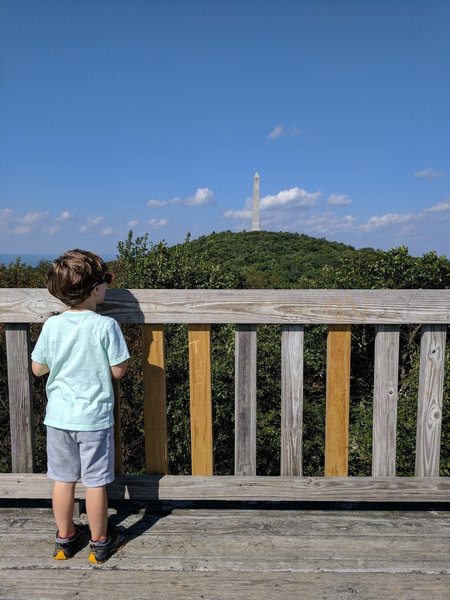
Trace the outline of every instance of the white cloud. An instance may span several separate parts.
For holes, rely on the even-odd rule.
[[[104,221],[105,218],[102,216],[94,216],[88,218],[86,223],[80,227],[79,232],[81,233],[85,233],[92,229]]]
[[[61,228],[59,224],[55,223],[44,229],[45,233],[52,235],[58,232]]]
[[[179,204],[182,202],[181,199],[177,197],[169,200],[160,200],[152,199],[147,202],[148,206],[152,208],[158,208],[173,204]]]
[[[151,228],[156,229],[163,227],[169,224],[169,220],[165,219],[158,219],[160,220],[153,218],[148,221],[148,224]]]
[[[428,213],[437,213],[450,211],[450,197],[448,200],[441,202],[430,207],[424,210],[423,212]]]
[[[306,229],[310,232],[325,234],[330,234],[339,231],[353,229],[359,219],[351,215],[347,215],[343,217],[337,217],[332,211],[326,211],[326,212],[313,216],[307,219],[302,219],[300,222],[301,227]]]
[[[267,138],[273,140],[282,137],[295,137],[301,135],[301,130],[297,127],[292,127],[286,130],[281,124],[273,129],[267,136]]]
[[[336,206],[342,206],[351,204],[351,198],[343,194],[333,194],[329,196],[327,200],[328,204]]]
[[[29,212],[22,218],[20,222],[25,226],[31,226],[37,223],[43,219],[48,215],[48,212]]]
[[[403,214],[388,213],[380,216],[374,216],[369,218],[367,222],[361,225],[361,229],[368,232],[378,229],[388,227],[394,225],[398,225],[412,222],[417,217],[411,213]]]
[[[207,188],[198,188],[194,196],[186,199],[185,204],[188,205],[204,205],[213,204],[215,200],[214,193]]]
[[[114,233],[114,229],[111,226],[107,226],[100,231],[100,235],[105,236],[109,236],[113,234]]]
[[[127,223],[127,227],[136,227],[139,223],[139,221],[137,220],[131,220]]]
[[[66,211],[61,212],[61,213],[55,220],[55,222],[63,222],[67,221],[72,220],[75,218],[73,214],[66,210]]]
[[[424,169],[420,171],[415,172],[415,177],[418,178],[422,178],[433,179],[438,178],[444,175],[444,173],[435,169],[431,168],[427,168],[429,169]]]
[[[229,210],[224,213],[225,218],[242,219],[248,219],[252,217],[252,211],[250,210]]]
[[[260,202],[260,211],[276,209],[282,207],[296,208],[300,207],[302,208],[312,206],[316,204],[318,199],[321,195],[321,192],[310,193],[298,187],[295,187],[288,190],[284,190],[275,195],[269,195],[262,198]]]
[[[268,135],[268,139],[276,139],[280,137],[284,134],[284,130],[282,126],[283,125],[279,125],[273,129]]]

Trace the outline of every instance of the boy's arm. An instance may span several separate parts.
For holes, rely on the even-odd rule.
[[[113,378],[117,379],[121,379],[125,374],[127,370],[128,362],[128,360],[123,361],[123,362],[113,366],[111,366],[111,371]]]
[[[33,360],[32,359],[31,364],[32,371],[35,376],[40,376],[44,375],[49,372],[49,367],[45,364],[37,362]]]

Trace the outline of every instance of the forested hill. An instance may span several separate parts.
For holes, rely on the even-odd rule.
[[[362,254],[368,257],[375,255],[375,250],[369,248],[358,250],[351,246],[301,234],[282,232],[236,232],[226,231],[200,237],[186,244],[188,252],[206,261],[221,265],[235,273],[250,287],[280,287],[297,284],[301,279],[314,278],[323,266],[337,267],[342,261]]]

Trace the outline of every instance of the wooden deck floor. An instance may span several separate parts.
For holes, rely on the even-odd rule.
[[[375,599],[450,599],[450,513],[446,510],[409,511],[311,510],[265,510],[255,507],[241,506],[233,509],[175,508],[166,512],[158,512],[143,508],[125,512],[112,511],[111,520],[127,527],[130,539],[128,545],[101,567],[87,563],[87,548],[82,549],[71,561],[59,562],[51,558],[54,530],[53,518],[50,510],[42,507],[0,508],[0,596],[1,600],[48,599],[169,599],[179,600],[204,598],[208,600],[237,599]],[[87,522],[83,513],[79,522]]]

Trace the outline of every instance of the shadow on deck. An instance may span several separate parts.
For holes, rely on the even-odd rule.
[[[110,511],[112,521],[128,528],[129,543],[103,566],[93,566],[87,562],[88,548],[84,548],[70,561],[55,561],[51,558],[54,529],[53,516],[48,504],[16,501],[12,505],[0,503],[0,599],[5,600],[74,598],[166,599],[182,600],[204,598],[208,600],[269,598],[274,600],[289,598],[316,599],[449,599],[450,593],[450,505],[363,505],[341,505],[320,503],[298,504],[236,503],[199,503],[156,504],[118,503]],[[85,514],[81,513],[79,521],[86,524]]]

